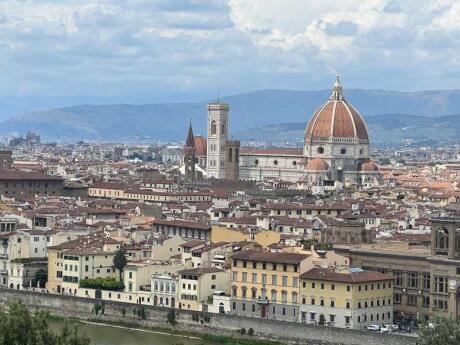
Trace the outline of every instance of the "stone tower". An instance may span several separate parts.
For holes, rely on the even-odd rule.
[[[217,102],[208,104],[208,126],[207,149],[207,168],[208,178],[225,179],[227,158],[227,153],[226,144],[228,133],[228,119],[229,105],[224,103]]]
[[[12,167],[12,161],[13,163],[12,155],[12,151],[10,150],[0,150],[0,170],[10,170]]]
[[[196,177],[195,173],[196,153],[194,138],[191,122],[190,123],[188,133],[183,153],[184,159],[184,165],[185,169],[184,174],[187,182],[191,182],[195,181],[195,177]]]
[[[239,179],[239,161],[240,145],[240,141],[236,140],[230,140],[226,142],[227,157],[226,168],[226,174],[225,179],[235,181]]]

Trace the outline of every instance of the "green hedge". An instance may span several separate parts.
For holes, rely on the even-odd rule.
[[[93,279],[84,279],[80,281],[80,287],[83,288],[99,289],[103,290],[116,291],[121,291],[125,288],[123,282],[118,281],[113,278],[95,278]]]

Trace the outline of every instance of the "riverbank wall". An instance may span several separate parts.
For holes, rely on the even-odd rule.
[[[25,305],[32,309],[40,308],[48,311],[54,315],[94,321],[104,323],[128,323],[146,327],[169,329],[173,332],[185,332],[202,333],[217,335],[236,336],[242,328],[254,330],[254,336],[274,340],[312,345],[416,345],[416,338],[398,335],[375,333],[371,332],[301,324],[299,323],[243,317],[228,315],[197,312],[175,309],[177,325],[171,326],[168,320],[168,314],[171,309],[154,306],[105,301],[100,302],[94,299],[7,289],[0,289],[0,304],[4,306],[16,299],[22,300]],[[143,318],[139,316],[143,314]]]

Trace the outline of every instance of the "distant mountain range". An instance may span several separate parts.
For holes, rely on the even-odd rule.
[[[169,140],[184,140],[189,120],[192,119],[195,134],[206,134],[206,105],[208,101],[201,102],[151,104],[143,105],[116,104],[112,105],[81,105],[29,112],[14,116],[8,120],[0,123],[0,131],[5,135],[9,133],[24,133],[28,130],[35,131],[50,140],[74,140],[79,139],[122,140],[135,138]],[[365,118],[369,128],[372,142],[377,144],[388,143],[399,143],[407,139],[417,142],[443,141],[447,140],[460,141],[459,129],[460,115],[445,115],[449,114],[460,114],[460,90],[409,92],[402,92],[378,90],[345,90],[345,96],[360,112]],[[306,123],[316,108],[325,102],[330,95],[330,90],[310,91],[264,90],[221,98],[221,101],[231,104],[230,115],[230,127],[234,137],[247,141],[263,139],[278,142],[287,142],[302,141]]]
[[[455,115],[435,117],[418,116],[405,114],[383,114],[379,115],[364,117],[368,127],[371,144],[375,146],[396,146],[401,144],[414,145],[432,145],[436,146],[443,143],[460,143],[460,115]],[[286,123],[256,127],[236,133],[235,136],[244,141],[264,143],[272,142],[281,143],[287,145],[299,145],[303,143],[306,124],[303,122]]]

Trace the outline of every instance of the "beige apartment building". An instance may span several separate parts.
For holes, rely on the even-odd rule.
[[[435,316],[448,317],[460,320],[460,218],[456,217],[432,218],[432,233],[431,248],[423,247],[412,247],[405,243],[387,243],[380,245],[360,245],[348,247],[335,247],[336,252],[343,255],[349,256],[352,266],[375,270],[394,276],[394,307],[396,316],[401,316],[415,318],[423,317],[427,318]]]

